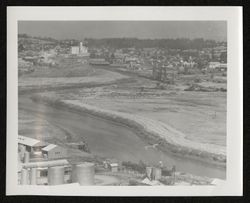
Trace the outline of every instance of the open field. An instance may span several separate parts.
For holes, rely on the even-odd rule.
[[[65,88],[74,87],[93,86],[97,85],[110,84],[118,80],[126,79],[127,77],[118,73],[112,72],[105,70],[94,69],[88,65],[76,62],[71,62],[74,63],[68,66],[64,66],[66,65],[61,62],[59,67],[36,67],[34,72],[20,76],[19,78],[18,85],[20,91],[25,90],[31,90],[38,89],[36,90],[49,89]]]
[[[78,100],[85,104],[91,105],[105,109],[137,115],[156,120],[167,124],[180,131],[185,134],[186,138],[197,142],[214,144],[224,147],[226,144],[226,92],[205,92],[177,91],[175,86],[171,86],[166,90],[160,90],[155,88],[156,85],[154,81],[140,78],[141,79],[133,83],[121,83],[102,87],[84,88],[80,88],[72,90],[63,90],[51,94],[58,95],[60,99],[73,100]]]
[[[106,70],[96,69],[95,69],[87,64],[85,64],[83,59],[69,58],[59,57],[55,57],[54,59],[57,65],[51,67],[44,65],[36,66],[34,67],[35,71],[23,77],[28,78],[33,77],[44,78],[48,78],[67,77],[85,77],[96,76],[105,74]]]
[[[136,99],[122,98],[85,98],[84,103],[120,112],[124,112],[149,118],[163,122],[168,124],[185,134],[187,138],[196,142],[209,143],[224,146],[226,145],[226,107],[224,106],[226,98],[225,94],[219,93],[210,93],[205,95],[202,93],[183,92],[175,95],[166,96],[162,96],[156,100],[153,98],[140,98]]]

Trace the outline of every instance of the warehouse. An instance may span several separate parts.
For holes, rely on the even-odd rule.
[[[25,152],[23,151],[33,152],[42,151],[40,150],[48,144],[44,142],[39,140],[24,136],[20,135],[18,135],[18,147],[20,151]]]
[[[43,148],[42,147],[42,151],[44,156],[45,157],[49,159],[58,159],[67,157],[67,151],[66,149],[59,146],[53,144],[49,144],[49,145]]]

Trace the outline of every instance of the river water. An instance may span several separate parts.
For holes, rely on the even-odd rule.
[[[124,161],[129,161],[138,162],[141,160],[146,163],[151,164],[156,164],[162,161],[164,165],[169,166],[175,165],[178,171],[188,172],[197,175],[225,179],[226,177],[226,170],[197,160],[193,160],[186,158],[181,158],[169,153],[164,153],[156,149],[150,147],[146,147],[148,144],[138,137],[132,130],[127,127],[111,121],[103,119],[87,114],[73,112],[66,109],[57,108],[43,104],[34,102],[25,95],[19,95],[19,99],[18,108],[27,114],[34,116],[38,121],[34,123],[39,123],[41,119],[45,120],[52,125],[61,127],[71,133],[75,138],[80,140],[84,139],[88,143],[91,153],[105,157],[114,158]]]

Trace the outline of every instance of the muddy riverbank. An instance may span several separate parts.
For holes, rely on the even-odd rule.
[[[122,124],[134,130],[139,137],[145,140],[149,144],[157,144],[157,148],[165,152],[184,157],[188,159],[193,159],[208,163],[215,166],[225,168],[226,164],[225,152],[211,145],[205,145],[194,143],[188,140],[185,140],[185,138],[178,134],[179,132],[172,129],[165,129],[166,125],[159,122],[152,123],[151,120],[134,116],[135,115],[131,116],[125,113],[118,112],[114,112],[97,108],[92,106],[80,103],[77,101],[67,101],[69,100],[62,101],[55,98],[51,98],[39,95],[37,95],[31,98],[36,102],[43,102],[53,106],[61,107],[69,109],[72,111],[86,113],[105,119],[111,120],[111,121]],[[162,136],[160,133],[170,133],[167,137]],[[176,137],[170,137],[174,135]]]

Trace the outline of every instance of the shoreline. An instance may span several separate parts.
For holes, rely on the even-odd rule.
[[[146,140],[149,144],[153,144],[158,143],[158,149],[164,152],[172,153],[173,155],[180,156],[201,161],[205,163],[211,164],[217,167],[226,168],[226,151],[215,145],[209,144],[196,143],[192,141],[185,138],[185,135],[164,123],[157,121],[126,113],[107,110],[101,109],[90,105],[84,104],[79,101],[75,100],[60,100],[57,98],[52,98],[47,96],[39,95],[34,95],[31,99],[36,102],[42,102],[54,106],[60,107],[67,108],[78,113],[87,113],[94,116],[115,122],[116,123],[121,124],[135,131],[138,136],[142,139]]]
[[[36,86],[32,85],[28,86],[18,86],[18,94],[24,94],[28,92],[31,93],[38,93],[42,91],[46,91],[59,90],[66,89],[83,88],[87,88],[103,86],[108,85],[112,85],[117,83],[118,82],[122,83],[125,81],[133,81],[133,79],[126,78],[122,78],[113,81],[105,82],[94,82],[75,84],[71,84],[57,85],[53,86],[49,85]]]

